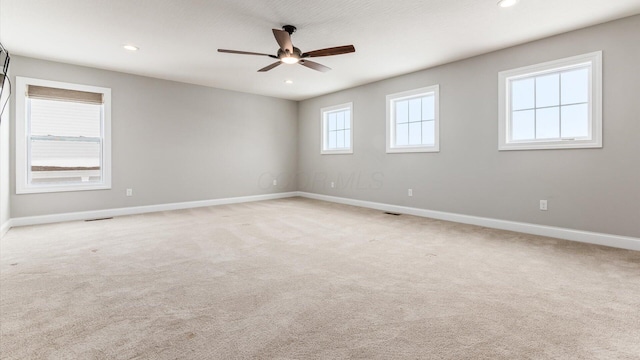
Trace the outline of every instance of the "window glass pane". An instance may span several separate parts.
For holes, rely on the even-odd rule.
[[[336,130],[337,122],[335,113],[329,113],[328,116],[328,129],[329,131]]]
[[[559,107],[551,107],[553,108],[536,109],[536,139],[544,139],[559,138],[560,134],[560,111]]]
[[[60,183],[79,182],[100,181],[101,177],[100,165],[101,157],[101,146],[99,142],[47,140],[31,140],[31,175],[32,183]]]
[[[341,111],[336,113],[337,121],[337,129],[343,129],[345,128],[344,117],[344,112]]]
[[[401,146],[409,145],[408,144],[409,140],[408,131],[408,125],[409,124],[406,123],[402,124],[397,124],[396,129],[396,145]]]
[[[588,68],[574,70],[565,72],[561,74],[561,98],[562,104],[571,104],[588,102],[588,78],[589,72]]]
[[[588,104],[581,104],[579,105],[563,106],[561,109],[561,132],[563,138],[572,138],[589,137],[589,123]]]
[[[524,111],[514,111],[512,114],[512,125],[511,123],[512,140],[530,140],[535,139],[534,116],[534,110],[528,110]]]
[[[408,102],[409,101],[406,100],[402,101],[396,101],[395,103],[396,113],[395,122],[398,123],[404,123],[408,122]]]
[[[336,131],[331,131],[330,130],[329,135],[328,149],[332,149],[336,148],[337,141],[336,136]]]
[[[351,119],[351,115],[349,110],[345,110],[344,113],[345,129],[350,129],[351,127],[351,123],[350,125]]]
[[[512,110],[530,109],[534,107],[534,81],[533,77],[528,79],[518,80],[511,81],[511,92]]]
[[[435,96],[433,95],[429,95],[422,98],[422,120],[434,120],[435,118]]]
[[[101,137],[101,131],[102,105],[37,99],[29,99],[30,113],[30,133],[34,135],[47,136],[45,135],[76,137],[82,136],[87,137]]]
[[[421,120],[421,98],[415,98],[417,99],[413,99],[409,100],[409,121],[412,122],[416,122]]]
[[[423,121],[422,124],[422,144],[427,145],[435,145],[435,121],[431,120],[432,121]]]
[[[323,137],[323,150],[329,151],[332,150],[342,150],[351,148],[351,120],[350,118],[351,112],[350,108],[345,108],[335,109],[333,110],[323,110],[325,133]]]
[[[558,74],[553,74],[537,77],[535,86],[536,94],[536,108],[552,106],[558,106],[560,101],[560,85],[559,81],[560,75]]]
[[[339,148],[344,148],[345,144],[344,139],[344,130],[338,130],[336,133],[337,140],[336,147]]]
[[[434,86],[411,90],[387,96],[389,100],[389,105],[393,107],[389,121],[387,134],[388,138],[388,152],[420,152],[439,151],[435,147],[438,142],[437,140],[438,136],[433,129],[437,127],[437,109],[438,85]]]
[[[422,127],[421,122],[414,122],[409,124],[409,144],[412,145],[418,145],[422,144],[421,133],[421,129]]]

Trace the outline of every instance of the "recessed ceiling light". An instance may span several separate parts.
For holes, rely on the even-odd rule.
[[[135,46],[131,45],[124,45],[123,48],[130,51],[137,51],[139,48]]]
[[[293,80],[285,80],[284,82],[287,84],[293,84]]]
[[[503,8],[510,7],[515,5],[520,1],[518,0],[501,0],[498,2],[498,6],[503,7]]]

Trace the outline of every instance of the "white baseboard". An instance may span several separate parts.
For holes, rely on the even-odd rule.
[[[195,201],[143,206],[120,208],[89,211],[78,212],[26,217],[12,218],[7,228],[32,225],[70,221],[94,219],[113,217],[154,212],[176,210],[239,203],[267,200],[279,199],[297,196],[297,192],[287,192],[283,193],[279,193],[249,196]]]
[[[13,220],[9,219],[7,221],[1,224],[0,225],[0,239],[7,233],[12,226],[12,221]]]
[[[600,233],[541,225],[488,218],[445,212],[366,201],[304,192],[298,192],[297,194],[302,197],[362,207],[391,212],[431,218],[492,228],[512,231],[555,238],[632,250],[640,251],[640,238],[631,237]]]
[[[626,249],[640,251],[640,238],[622,236],[541,225],[488,218],[416,208],[338,197],[305,192],[287,192],[281,193],[185,202],[100,210],[15,218],[10,219],[0,226],[0,238],[13,227],[69,221],[84,220],[156,212],[239,203],[286,198],[298,196],[313,199],[386,211],[487,227],[549,237]]]

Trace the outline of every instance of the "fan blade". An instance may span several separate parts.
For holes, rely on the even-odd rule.
[[[286,52],[288,50],[289,53],[293,53],[293,46],[291,40],[290,35],[287,31],[276,29],[272,29],[273,31],[274,36],[279,45],[282,50]]]
[[[323,49],[311,51],[309,52],[303,53],[301,57],[305,58],[306,57],[315,57],[328,56],[337,55],[355,52],[355,47],[352,45],[348,45],[346,46],[342,46]]]
[[[278,58],[276,56],[268,54],[251,52],[241,51],[232,50],[222,49],[218,49],[218,52],[225,53],[238,54],[249,55],[253,55],[266,56],[274,58]]]
[[[325,72],[326,72],[332,69],[331,68],[315,62],[307,60],[302,60],[298,63],[304,66],[318,71]]]
[[[273,63],[257,71],[260,72],[265,72],[270,70],[280,65],[282,63],[280,61]]]

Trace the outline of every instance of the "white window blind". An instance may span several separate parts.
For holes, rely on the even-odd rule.
[[[30,183],[89,182],[101,182],[102,139],[101,134],[102,104],[89,103],[60,100],[48,100],[30,97],[28,101],[29,113],[29,137]]]

